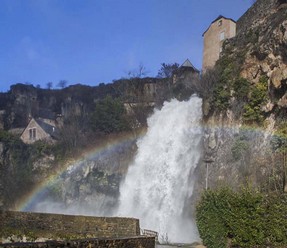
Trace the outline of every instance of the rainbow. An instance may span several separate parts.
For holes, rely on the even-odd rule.
[[[18,211],[28,211],[38,200],[43,198],[48,192],[50,187],[57,182],[64,173],[71,168],[76,168],[83,165],[82,161],[96,159],[102,156],[105,151],[116,149],[120,147],[128,142],[132,142],[140,138],[145,134],[146,130],[142,129],[144,130],[140,130],[136,137],[131,133],[123,134],[112,139],[97,147],[84,152],[78,158],[71,161],[66,162],[62,167],[55,172],[50,175],[42,182],[35,186],[33,190],[26,195],[21,198],[16,205],[15,210]],[[208,126],[200,126],[200,128],[217,129],[222,129],[232,131],[238,129],[251,132],[260,133],[265,133],[266,135],[266,130],[263,128],[257,128],[250,126],[228,125],[212,125]]]
[[[65,172],[71,168],[75,169],[84,164],[83,161],[88,160],[96,159],[100,157],[107,151],[113,151],[130,142],[133,142],[140,138],[144,135],[145,131],[144,128],[138,132],[136,136],[132,133],[127,133],[119,135],[115,138],[110,139],[102,144],[94,148],[85,151],[77,158],[72,161],[68,161],[64,163],[57,171],[53,172],[45,179],[40,183],[33,188],[29,193],[25,195],[19,200],[14,209],[17,211],[28,211],[37,202],[45,196],[48,192],[50,187],[58,181]]]

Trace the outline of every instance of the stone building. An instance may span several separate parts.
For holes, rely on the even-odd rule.
[[[44,140],[49,142],[53,142],[58,139],[59,134],[57,129],[53,122],[49,123],[40,119],[36,119],[32,118],[25,129],[24,130],[20,137],[23,142],[27,144],[31,144],[38,140]]]
[[[190,59],[186,59],[186,60],[178,69],[173,72],[173,78],[172,76],[173,82],[172,80],[173,84],[184,81],[184,80],[189,79],[193,80],[191,79],[199,78],[200,72],[199,70],[195,68],[189,60]]]
[[[236,22],[233,20],[220,15],[212,22],[208,28],[203,34],[204,40],[203,63],[202,68],[203,72],[207,70],[208,68],[212,68],[215,64],[215,63],[219,58],[221,51],[222,53],[222,48],[223,42],[227,39],[234,37],[236,34]]]
[[[203,34],[204,39],[203,60],[202,68],[203,72],[207,69],[213,67],[215,63],[219,58],[222,51],[223,42],[227,39],[233,38],[235,36],[244,38],[247,34],[248,30],[252,29],[261,24],[264,19],[268,16],[276,12],[279,8],[286,7],[287,3],[287,0],[257,0],[236,22],[233,20],[220,15],[212,22],[208,28]]]

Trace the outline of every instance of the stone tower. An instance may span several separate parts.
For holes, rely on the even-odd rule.
[[[202,68],[203,72],[207,70],[208,68],[212,68],[215,64],[215,63],[219,58],[220,54],[222,50],[222,45],[224,41],[225,40],[234,37],[236,34],[236,22],[233,20],[220,15],[220,16],[215,19],[210,25],[207,30],[203,33],[204,40],[203,63]]]

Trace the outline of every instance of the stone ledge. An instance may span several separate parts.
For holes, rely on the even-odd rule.
[[[55,240],[43,242],[38,242],[16,243],[12,243],[0,244],[1,248],[39,248],[50,248],[71,247],[84,248],[88,247],[90,248],[94,247],[101,248],[109,247],[114,248],[155,248],[155,237],[135,236],[137,237],[130,237],[110,239],[105,239],[101,238],[97,239],[84,239],[80,240],[60,241],[55,241]]]

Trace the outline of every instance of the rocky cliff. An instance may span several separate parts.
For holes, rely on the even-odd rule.
[[[95,87],[80,85],[74,85],[60,90],[42,89],[29,85],[19,84],[11,86],[10,92],[0,94],[0,208],[9,209],[14,209],[19,199],[33,188],[46,180],[66,165],[68,161],[76,161],[79,168],[72,171],[69,175],[63,174],[60,182],[49,189],[47,197],[68,205],[75,205],[76,200],[88,206],[96,198],[106,198],[107,205],[113,205],[119,193],[119,184],[135,151],[135,140],[130,137],[136,137],[139,128],[143,127],[151,108],[149,101],[154,104],[162,102],[165,96],[164,92],[167,88],[166,79],[146,78],[120,79],[111,84],[101,84]],[[23,143],[19,138],[21,133],[27,125],[31,117],[53,120],[59,130],[59,139],[54,143],[49,143],[40,140],[30,145]],[[87,151],[98,151],[102,149],[101,156],[86,157]],[[125,103],[130,107],[129,111],[124,110]],[[112,147],[106,150],[102,147]],[[77,160],[82,157],[81,163]]]
[[[263,190],[284,190],[286,171],[285,173],[286,159],[285,155],[287,132],[287,50],[287,6],[286,1],[271,0],[273,1],[258,0],[237,22],[237,36],[224,42],[224,50],[213,71],[209,72],[209,78],[214,81],[212,88],[204,98],[205,130],[204,144],[205,154],[202,164],[198,167],[199,175],[199,188],[213,187],[227,184],[234,188],[238,188],[247,183],[256,186]]]

